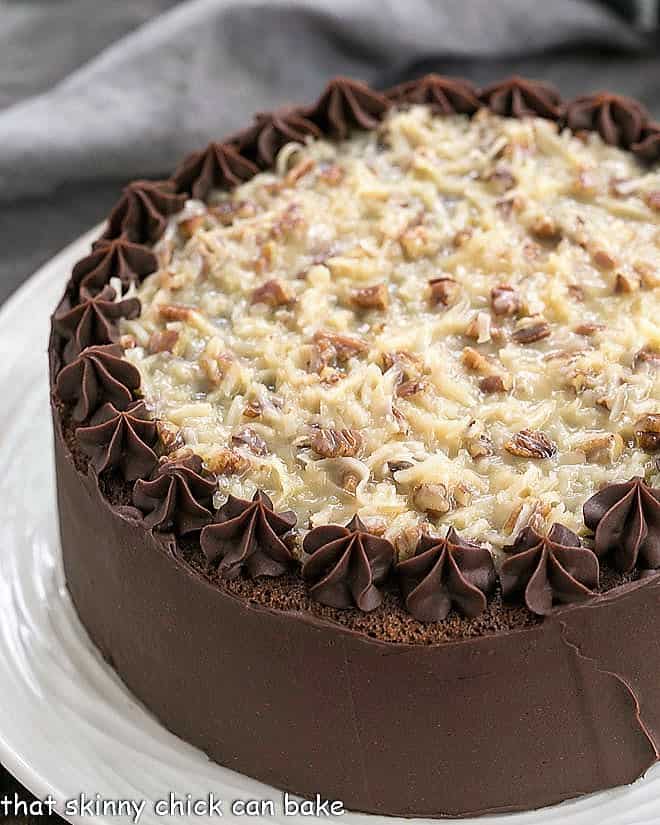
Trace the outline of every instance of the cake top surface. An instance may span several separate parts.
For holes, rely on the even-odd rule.
[[[357,132],[339,144],[321,138],[284,145],[271,172],[262,172],[230,192],[212,192],[206,203],[192,198],[171,221],[156,248],[159,268],[129,293],[141,301],[140,316],[120,321],[125,357],[140,371],[142,394],[172,451],[194,452],[218,478],[217,505],[229,494],[249,500],[258,488],[269,494],[277,510],[294,510],[301,529],[348,521],[356,512],[370,531],[392,540],[402,560],[413,554],[421,533],[456,528],[464,538],[486,542],[496,555],[530,524],[543,532],[556,522],[584,535],[583,504],[606,484],[640,476],[657,488],[660,474],[654,453],[660,438],[660,262],[660,174],[594,134],[577,136],[542,118],[510,119],[482,110],[471,118],[461,115],[436,116],[427,105],[389,111],[377,131]]]

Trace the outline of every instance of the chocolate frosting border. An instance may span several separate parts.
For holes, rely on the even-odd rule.
[[[55,385],[63,399],[75,402],[73,417],[78,423],[90,418],[106,400],[114,403],[118,412],[132,402],[139,387],[139,376],[132,366],[118,376],[107,366],[115,363],[102,351],[115,343],[116,336],[100,314],[91,332],[89,317],[96,307],[105,306],[109,280],[116,276],[125,287],[157,268],[156,258],[148,245],[161,236],[169,216],[181,209],[187,194],[203,198],[213,186],[230,188],[273,164],[277,152],[285,142],[324,135],[343,140],[352,128],[375,129],[392,104],[425,102],[437,111],[472,114],[480,103],[505,116],[524,117],[532,115],[555,119],[560,126],[603,131],[603,124],[614,123],[619,132],[607,131],[606,140],[616,140],[645,157],[655,157],[658,125],[651,123],[645,109],[635,101],[605,93],[580,97],[564,106],[556,89],[549,84],[513,76],[478,90],[465,80],[430,74],[381,93],[352,78],[338,77],[330,81],[315,104],[308,106],[292,106],[257,115],[254,125],[221,143],[214,143],[187,158],[167,181],[137,181],[129,184],[109,217],[108,226],[88,257],[74,267],[66,310],[60,310],[53,324],[64,340],[62,355],[64,366]],[[372,609],[380,600],[374,581],[367,584],[368,597],[340,599]],[[86,319],[85,336],[66,329],[61,319]],[[137,478],[139,500],[148,484],[164,485],[158,467],[152,480]],[[173,489],[165,493],[167,516],[162,523],[176,523],[170,504],[177,499]],[[194,498],[187,489],[181,494],[192,508]],[[309,582],[311,566],[306,560],[302,573]],[[121,311],[129,314],[136,309],[126,300]],[[336,569],[334,587],[341,589],[341,577]],[[317,595],[323,588],[318,581],[310,587]],[[145,518],[149,523],[155,519],[153,511]],[[211,509],[202,506],[205,520]],[[282,553],[281,571],[287,567]]]
[[[306,797],[318,792],[343,800],[349,809],[388,815],[445,817],[527,810],[638,779],[657,759],[660,742],[660,706],[654,701],[660,652],[654,632],[630,634],[630,627],[654,627],[660,620],[660,574],[628,582],[579,604],[558,606],[536,626],[425,646],[372,639],[359,630],[304,612],[269,609],[228,591],[206,578],[182,557],[175,534],[148,530],[139,511],[111,504],[94,467],[81,468],[63,428],[70,407],[61,405],[55,385],[62,366],[62,340],[53,329],[49,349],[60,524],[66,579],[75,606],[91,638],[135,695],[173,732],[203,749],[216,761],[268,783]],[[69,289],[59,308],[75,306],[78,288]],[[450,758],[437,745],[439,737],[452,742]],[[641,144],[655,137],[650,126],[644,126]]]

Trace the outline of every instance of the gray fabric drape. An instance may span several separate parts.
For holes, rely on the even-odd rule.
[[[0,300],[26,275],[31,266],[102,215],[126,179],[166,174],[183,154],[246,124],[252,112],[287,102],[312,100],[333,73],[351,74],[382,86],[428,69],[465,74],[480,84],[514,71],[555,81],[566,95],[608,87],[639,96],[658,113],[660,106],[658,41],[600,3],[583,0],[554,0],[543,4],[527,0],[323,0],[121,0],[103,4],[82,0],[42,0],[35,2],[0,0],[0,236],[4,242],[0,256]]]

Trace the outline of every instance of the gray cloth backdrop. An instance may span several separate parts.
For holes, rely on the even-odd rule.
[[[351,74],[381,86],[431,70],[464,74],[479,84],[515,71],[555,82],[566,96],[606,87],[635,95],[660,114],[660,58],[658,33],[643,31],[596,0],[365,0],[167,0],[0,0],[0,301],[41,262],[104,215],[127,179],[167,174],[183,154],[246,124],[252,112],[287,102],[312,100],[333,73]]]

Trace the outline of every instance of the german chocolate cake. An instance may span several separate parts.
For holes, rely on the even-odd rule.
[[[187,158],[167,181],[136,181],[127,187],[88,255],[76,265],[52,323],[50,369],[63,558],[70,595],[91,638],[134,694],[171,730],[230,768],[294,793],[341,800],[348,809],[387,815],[445,817],[530,809],[636,780],[658,759],[660,731],[660,127],[635,100],[603,92],[567,102],[549,85],[514,77],[481,90],[462,80],[431,75],[381,93],[348,78],[333,79],[316,103],[257,115],[252,126]]]

